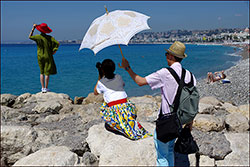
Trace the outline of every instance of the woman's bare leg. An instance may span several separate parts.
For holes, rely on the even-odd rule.
[[[44,75],[42,74],[40,74],[40,82],[43,89],[44,87]]]
[[[45,75],[45,86],[46,90],[48,87],[49,79],[49,75]]]

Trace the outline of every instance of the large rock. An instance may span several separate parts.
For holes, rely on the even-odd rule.
[[[46,116],[43,120],[40,121],[43,122],[48,122],[46,123],[53,122],[58,122],[61,118],[62,116],[58,114],[54,115],[50,115]]]
[[[99,103],[97,104],[90,104],[82,105],[77,108],[74,109],[73,112],[76,113],[81,116],[83,123],[86,123],[96,119],[100,119],[101,120],[100,112],[100,108],[101,104]]]
[[[1,156],[6,158],[6,162],[10,165],[15,163],[18,160],[28,155],[31,151],[31,146],[32,144],[35,140],[37,136],[36,132],[31,128],[27,126],[9,126],[1,125],[1,152],[2,150]]]
[[[1,106],[1,120],[5,122],[8,121],[16,121],[17,119],[21,119],[20,118],[25,116],[26,115],[20,112],[16,109],[11,108],[6,106]]]
[[[226,126],[229,131],[242,132],[247,131],[249,128],[249,124],[248,120],[245,116],[240,113],[234,113],[227,115],[225,120]]]
[[[193,126],[200,130],[205,132],[214,131],[219,131],[223,130],[224,126],[224,122],[220,119],[219,119],[212,115],[206,114],[197,114],[194,120]]]
[[[212,104],[208,104],[199,102],[199,113],[203,113],[204,110],[208,108],[213,107],[213,105]]]
[[[41,149],[54,145],[56,145],[60,139],[66,136],[67,134],[68,133],[62,130],[54,129],[56,130],[49,130],[45,128],[38,127],[34,127],[35,132],[36,130],[37,137],[31,145],[32,147],[32,152],[35,152]]]
[[[205,97],[201,98],[199,102],[201,103],[213,105],[220,105],[220,101],[215,98],[216,97],[210,96]]]
[[[238,107],[230,103],[226,102],[222,104],[222,108],[223,106],[229,113],[234,112],[238,110]]]
[[[97,166],[98,165],[98,161],[97,157],[93,154],[89,152],[85,152],[83,155],[82,159],[82,163],[85,165]]]
[[[73,102],[68,95],[62,93],[58,93],[50,92],[44,93],[38,92],[40,93],[34,94],[30,97],[24,100],[23,102],[26,103],[39,103],[51,101],[55,101],[59,102],[65,106],[72,104]]]
[[[208,107],[202,110],[204,111],[200,112],[200,114],[208,114],[216,116],[214,117],[222,116],[224,117],[228,114],[230,113],[223,107],[217,106],[211,106],[209,107]]]
[[[112,166],[125,166],[123,165],[130,166],[136,166],[140,165],[141,166],[145,165],[150,166],[156,166],[156,150],[155,152],[153,137],[149,137],[144,139],[142,139],[135,141],[128,139],[121,135],[116,135],[112,133],[105,130],[103,122],[102,124],[92,126],[89,130],[87,140],[91,151],[95,156],[99,157],[99,165]],[[142,126],[144,126],[148,131],[152,133],[155,127],[152,123],[141,122]]]
[[[249,166],[249,132],[245,133],[226,133],[225,135],[228,141],[230,142],[231,148],[233,150],[230,154],[226,156],[224,160],[216,161],[216,165],[219,166]]]
[[[38,113],[43,113],[48,112],[54,114],[59,114],[59,110],[63,108],[63,106],[60,102],[56,101],[52,100],[54,101],[49,101],[38,103],[35,108],[32,109],[32,111],[34,111]]]
[[[82,117],[78,114],[76,113],[72,115],[65,115],[65,117],[60,119],[58,122],[42,122],[38,125],[34,127],[38,134],[37,138],[32,146],[33,151],[39,150],[39,149],[51,146],[52,145],[62,146],[66,146],[73,152],[80,156],[82,156],[84,152],[89,151],[89,149],[86,140],[88,129],[95,124],[100,123],[101,119],[100,121],[96,120],[92,120],[88,122],[83,122]]]
[[[205,155],[215,159],[216,160],[221,160],[225,158],[225,156],[232,152],[229,141],[228,142],[225,136],[222,132],[203,132],[194,128],[193,127],[192,134],[193,136],[195,141],[196,141],[199,148],[199,152],[201,155]]]
[[[209,156],[200,155],[199,159],[195,157],[197,156],[194,154],[189,154],[188,156],[190,164],[190,166],[196,166],[198,160],[199,167],[200,166],[212,166],[214,167],[215,165],[215,159],[213,158],[207,157]]]
[[[157,101],[154,97],[146,95],[146,96],[139,97],[135,97],[129,98],[130,101],[135,104],[137,112],[138,117],[138,121],[144,121],[153,122],[157,119],[158,113],[158,111],[160,107],[160,102],[157,102]]]
[[[28,156],[23,158],[16,162],[13,166],[74,166],[78,161],[78,156],[74,153],[69,150],[70,149],[64,146],[51,146],[51,147],[40,150]]]
[[[242,114],[248,118],[249,121],[249,104],[244,104],[246,105],[242,105],[238,106],[238,112],[242,113]]]
[[[102,94],[96,95],[93,94],[95,93],[92,93],[88,94],[88,95],[85,99],[84,98],[82,104],[97,103],[103,103],[104,102],[103,95]]]
[[[23,101],[30,97],[33,95],[29,93],[25,93],[17,97],[13,106],[15,108],[20,108],[24,105],[21,103],[25,102]]]
[[[17,96],[10,94],[1,94],[1,103],[0,101],[1,105],[2,105],[10,107],[15,103],[15,98],[16,100]]]

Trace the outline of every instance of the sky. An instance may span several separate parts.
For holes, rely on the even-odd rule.
[[[84,36],[93,20],[101,15],[105,14],[105,10],[104,5],[106,5],[109,11],[120,10],[133,10],[144,14],[150,16],[148,23],[152,32],[158,32],[167,31],[175,29],[196,30],[200,30],[222,28],[244,28],[249,27],[249,1],[1,1],[1,42],[7,42],[28,41],[28,36],[32,28],[33,24],[47,23],[49,27],[54,31],[50,34],[58,40],[63,40],[82,39]],[[38,33],[36,30],[34,34]]]

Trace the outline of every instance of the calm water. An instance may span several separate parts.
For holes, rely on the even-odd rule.
[[[72,99],[76,96],[86,96],[92,92],[98,77],[98,72],[95,66],[96,62],[109,58],[113,60],[116,64],[116,73],[119,73],[123,78],[126,84],[125,88],[129,96],[139,96],[147,94],[155,94],[159,92],[159,90],[153,91],[147,86],[139,87],[134,83],[125,70],[119,68],[117,64],[121,61],[121,54],[118,46],[112,46],[102,50],[95,56],[91,50],[87,49],[81,50],[79,53],[79,45],[61,45],[58,51],[54,56],[58,73],[50,76],[49,88],[54,92],[68,94]],[[33,94],[39,92],[41,88],[39,78],[39,69],[36,52],[36,45],[7,45],[1,44],[1,93],[8,93],[18,95],[28,92]],[[231,47],[211,45],[186,45],[186,51],[188,58],[184,59],[182,63],[184,67],[188,69],[199,79],[206,77],[208,71],[216,71],[226,69],[232,66],[241,58],[237,56],[239,50]],[[169,48],[169,44],[161,45],[142,44],[144,45],[135,45],[121,46],[125,57],[129,61],[132,68],[136,73],[142,76],[145,76],[157,70],[167,66],[164,48]]]

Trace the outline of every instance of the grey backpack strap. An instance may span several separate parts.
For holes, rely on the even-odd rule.
[[[182,69],[181,80],[175,71],[171,68],[167,68],[171,74],[175,79],[176,81],[179,85],[174,101],[174,108],[173,112],[177,112],[177,111],[179,104],[180,97],[182,88],[184,87],[185,82],[184,82],[186,71],[183,67]]]

